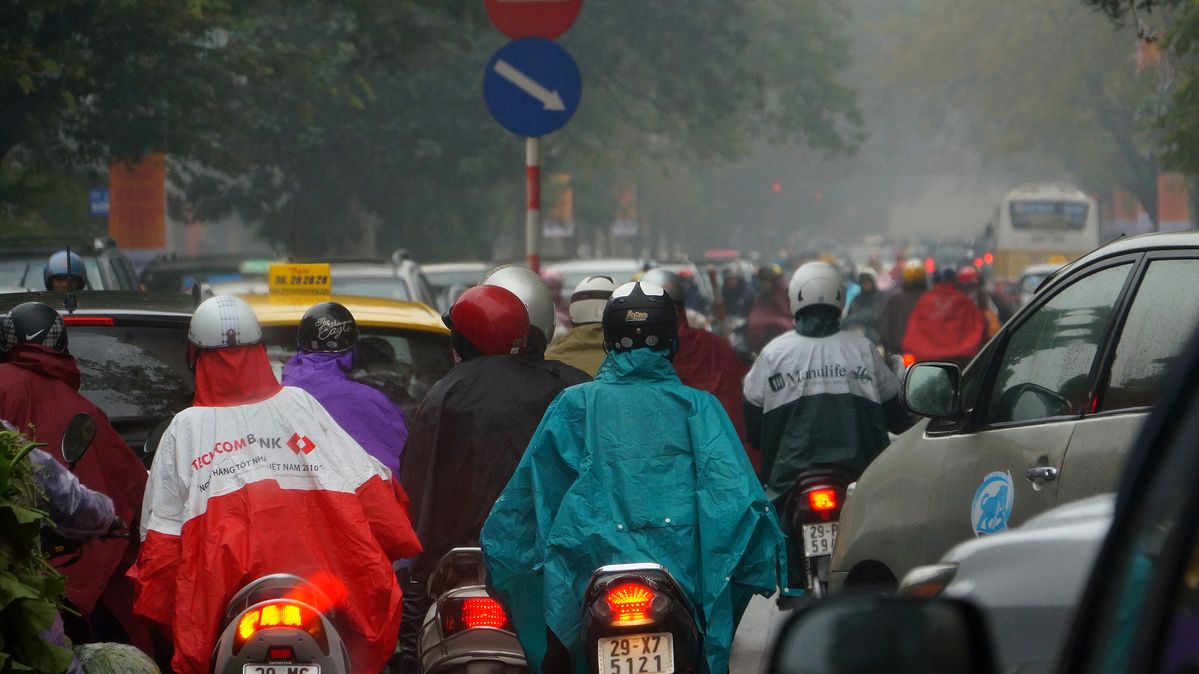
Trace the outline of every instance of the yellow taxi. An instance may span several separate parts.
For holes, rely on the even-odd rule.
[[[428,389],[453,366],[449,334],[439,314],[425,304],[378,298],[344,295],[267,294],[241,296],[255,312],[262,326],[264,342],[276,376],[280,376],[283,366],[296,350],[298,325],[305,311],[318,302],[331,301],[344,305],[355,317],[360,332],[351,378],[381,390],[407,411],[411,411],[423,398]]]

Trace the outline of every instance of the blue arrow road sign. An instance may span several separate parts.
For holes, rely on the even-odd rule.
[[[108,189],[102,188],[93,188],[88,191],[89,209],[91,216],[107,216],[109,213],[109,193]]]
[[[568,122],[579,105],[582,90],[581,75],[575,62],[568,52],[554,42],[538,38],[527,38],[510,42],[495,53],[488,63],[483,82],[484,98],[491,113],[500,125],[517,135],[537,137],[558,130]]]

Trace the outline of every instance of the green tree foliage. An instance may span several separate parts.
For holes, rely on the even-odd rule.
[[[37,487],[32,473],[33,467],[26,457],[34,446],[18,432],[0,429],[0,674],[20,672],[64,672],[72,660],[70,651],[46,644],[38,634],[52,625],[57,614],[58,602],[65,593],[65,581],[45,560],[40,549],[40,531],[49,521],[45,513],[33,508]]]
[[[12,138],[0,144],[0,160],[11,170],[83,169],[157,148],[168,151],[175,212],[216,218],[235,211],[263,226],[263,234],[302,255],[343,246],[377,230],[379,248],[401,244],[435,256],[489,255],[493,238],[522,219],[522,142],[493,123],[482,102],[480,82],[488,56],[507,40],[488,23],[481,4],[430,0],[317,2],[191,0],[185,3],[59,0],[7,10],[0,48],[0,91],[20,104],[4,107],[0,123]],[[563,39],[585,73],[583,108],[565,131],[545,139],[545,169],[575,172],[580,212],[611,217],[613,184],[628,179],[651,189],[698,163],[736,156],[751,142],[804,143],[837,152],[855,144],[861,127],[852,92],[835,81],[847,54],[838,18],[817,0],[698,0],[682,5],[610,0],[587,3],[578,22]]]
[[[1019,158],[1039,167],[1040,173],[1072,178],[1091,191],[1105,192],[1117,186],[1131,191],[1151,214],[1156,214],[1158,162],[1156,137],[1150,119],[1158,77],[1151,69],[1137,73],[1135,35],[1118,33],[1107,18],[1073,0],[915,0],[907,3],[911,11],[892,20],[896,38],[890,49],[891,76],[911,93],[923,97],[929,128],[949,129],[967,143],[980,147],[992,159]]]
[[[1156,42],[1160,40],[1165,49],[1172,87],[1169,104],[1156,117],[1162,133],[1163,161],[1168,167],[1194,175],[1199,175],[1199,0],[1084,0],[1124,26],[1130,17],[1135,17],[1137,25],[1126,27],[1143,39]]]

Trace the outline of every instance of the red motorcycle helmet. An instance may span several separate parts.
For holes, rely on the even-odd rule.
[[[970,265],[966,265],[959,268],[957,272],[958,285],[967,287],[979,285],[979,273],[978,269]]]
[[[513,292],[498,286],[475,286],[465,291],[456,301],[443,319],[450,329],[483,355],[514,355],[523,353],[529,329],[528,313],[522,301]]]

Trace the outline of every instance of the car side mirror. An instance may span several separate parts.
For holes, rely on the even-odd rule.
[[[956,418],[960,405],[960,382],[961,372],[959,366],[953,363],[929,362],[915,364],[908,370],[903,389],[903,402],[908,409],[918,415],[940,419]]]
[[[71,467],[82,458],[93,441],[96,433],[96,423],[92,416],[86,412],[79,412],[72,417],[65,428],[61,439],[60,450],[63,458]]]
[[[990,674],[996,669],[984,618],[978,609],[963,601],[948,599],[914,599],[868,596],[841,596],[815,604],[796,613],[783,628],[775,645],[769,671],[773,674],[847,674],[861,672],[888,672],[892,674],[913,674],[927,672],[955,672],[961,674]]]

